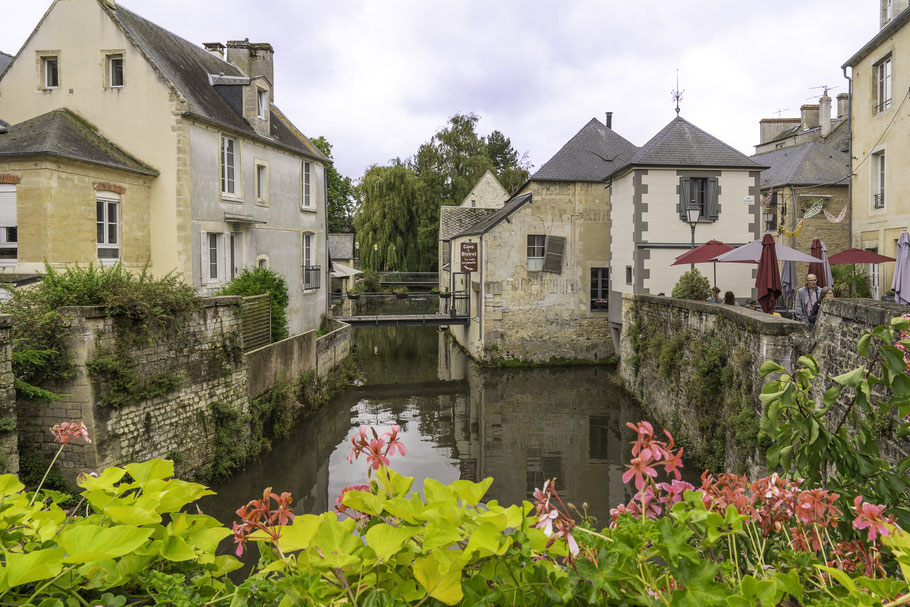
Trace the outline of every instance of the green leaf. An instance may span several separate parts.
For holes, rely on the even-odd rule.
[[[399,474],[389,467],[383,467],[384,473],[379,473],[376,477],[380,483],[386,490],[390,497],[406,497],[412,486],[414,481],[414,477],[406,477]]]
[[[93,476],[86,474],[80,475],[77,480],[77,484],[88,491],[101,491],[109,493],[114,493],[115,485],[122,479],[126,472],[123,468],[115,467],[110,467],[104,469],[99,476]]]
[[[436,502],[453,501],[457,499],[457,495],[454,490],[431,478],[427,478],[424,483],[423,491],[428,504],[432,504]]]
[[[372,527],[366,532],[365,536],[367,543],[373,550],[376,554],[378,560],[383,561],[387,561],[394,555],[401,551],[407,544],[410,539],[420,531],[419,528],[409,527],[395,527],[385,524],[377,524]]]
[[[429,551],[435,548],[453,543],[461,540],[462,536],[459,528],[448,521],[443,519],[438,519],[429,522],[426,526],[423,533],[424,542],[423,546],[425,551]]]
[[[502,536],[499,529],[492,523],[487,522],[481,525],[471,533],[467,547],[465,549],[465,554],[470,554],[478,550],[480,557],[490,556],[494,554],[499,555],[503,555],[508,547],[508,542],[502,542]]]
[[[4,500],[6,496],[15,494],[23,490],[25,487],[14,474],[4,474],[0,476],[0,501]]]
[[[825,405],[830,406],[835,402],[840,395],[843,389],[843,386],[834,386],[824,392],[823,398]]]
[[[820,426],[816,419],[813,416],[810,420],[810,428],[809,445],[815,443],[819,436]]]
[[[493,477],[487,477],[480,483],[475,483],[465,480],[459,480],[454,482],[449,485],[456,493],[460,497],[462,501],[471,506],[476,506],[480,501],[489,489],[493,482]]]
[[[151,480],[155,480],[168,478],[174,476],[174,463],[169,460],[156,458],[142,463],[132,463],[125,466],[126,471],[138,482],[141,484]]]
[[[447,605],[456,605],[462,600],[463,596],[461,585],[462,570],[464,565],[464,558],[460,552],[452,551],[435,551],[426,556],[415,560],[413,567],[414,576],[427,592],[432,597]]]
[[[321,522],[321,517],[311,514],[297,515],[292,523],[283,527],[281,533],[278,543],[281,550],[286,553],[297,550],[309,548],[313,537]]]
[[[6,552],[5,556],[6,562],[4,583],[0,588],[13,588],[28,583],[55,577],[62,570],[65,551],[61,548],[50,548],[41,550],[35,550],[28,553]]]
[[[765,361],[760,368],[760,376],[763,380],[767,376],[772,373],[779,373],[786,372],[786,369],[777,363],[773,361]]]
[[[818,374],[819,370],[818,365],[814,358],[810,355],[805,355],[798,358],[797,365],[798,365],[806,368],[812,372],[813,376]]]
[[[865,370],[862,366],[838,376],[832,377],[831,379],[842,386],[849,387],[854,387],[862,383],[865,377]]]
[[[183,538],[176,536],[169,536],[164,540],[164,544],[161,550],[161,555],[168,560],[177,562],[190,560],[196,558],[196,553],[186,542]]]
[[[351,508],[374,516],[382,513],[385,501],[383,497],[378,496],[368,492],[357,490],[353,490],[345,493],[342,503]]]
[[[828,573],[833,577],[845,588],[852,594],[859,592],[857,586],[847,573],[839,569],[816,564],[815,567]]]
[[[133,552],[143,544],[153,534],[153,529],[123,525],[107,528],[90,524],[69,527],[60,533],[60,542],[68,555],[64,561],[68,563],[82,563],[117,558]]]
[[[135,505],[127,506],[109,506],[104,509],[104,513],[110,516],[113,521],[119,523],[139,526],[143,525],[161,523],[161,517],[158,513],[144,509]]]
[[[342,568],[358,563],[359,559],[357,555],[361,550],[363,545],[359,537],[354,534],[355,521],[349,518],[340,522],[332,511],[321,515],[320,523],[312,539],[311,548],[318,548],[323,555],[322,563],[329,568]]]
[[[871,333],[867,333],[869,332],[863,334],[857,343],[857,351],[859,355],[864,357],[868,357],[871,338]]]

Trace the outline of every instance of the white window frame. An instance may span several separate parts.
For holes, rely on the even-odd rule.
[[[202,231],[200,240],[201,258],[200,281],[202,285],[213,284],[221,284],[227,282],[228,265],[226,241],[228,242],[226,233],[218,231]],[[213,243],[214,245],[214,263],[212,257]],[[215,273],[214,278],[212,274],[213,269]]]
[[[125,84],[124,63],[124,55],[121,53],[107,55],[108,81],[109,88],[122,88]],[[116,62],[119,62],[120,83],[116,85],[114,78],[116,72],[114,67]]]
[[[11,251],[16,253],[12,258],[0,258],[0,265],[15,265],[18,260],[17,199],[17,186],[14,184],[0,184],[0,250]],[[16,230],[16,237],[10,241],[10,230]]]
[[[267,205],[269,200],[269,175],[268,164],[257,160],[254,164],[254,178],[255,198],[257,203]]]
[[[101,192],[96,195],[96,235],[97,255],[99,262],[103,265],[112,265],[121,261],[122,253],[122,208],[120,195],[110,192]],[[101,256],[101,251],[116,251],[116,257],[105,257]],[[116,209],[116,218],[112,222],[110,216],[111,205]],[[110,230],[114,226],[114,236],[115,242],[111,242]],[[98,216],[98,204],[101,204],[101,217]],[[97,227],[101,227],[101,233],[99,238]]]
[[[220,153],[219,158],[221,189],[222,196],[237,198],[238,165],[237,140],[222,133],[220,143]],[[230,169],[231,175],[228,177],[228,169]]]
[[[301,172],[302,208],[309,209],[313,208],[313,202],[312,189],[313,179],[312,162],[304,160],[301,166]]]
[[[879,211],[886,208],[886,195],[887,163],[885,151],[883,148],[872,153],[871,158],[872,161],[871,166],[871,189],[872,193],[871,202],[872,209]]]
[[[892,105],[893,83],[893,69],[892,56],[889,55],[874,65],[875,81],[875,97],[876,103],[873,114],[881,113],[890,109]]]
[[[257,87],[257,116],[261,119],[265,120],[267,118],[268,106],[268,91],[264,89]]]
[[[311,232],[305,232],[301,234],[301,287],[305,290],[313,290],[319,288],[319,279],[311,280],[312,275],[305,270],[319,266],[313,263],[314,259],[316,235]]]
[[[42,83],[44,89],[57,89],[60,85],[60,80],[59,67],[60,69],[59,55],[42,55],[41,58]],[[54,74],[56,77],[56,82],[53,84],[49,83],[51,71],[47,68],[52,61],[54,65]]]
[[[546,235],[534,234],[528,234],[527,239],[527,271],[542,271],[544,263],[546,248]]]

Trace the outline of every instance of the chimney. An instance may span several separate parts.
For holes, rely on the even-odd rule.
[[[847,93],[842,93],[837,95],[837,118],[842,119],[846,117],[849,111],[850,99],[850,95]]]
[[[827,137],[831,131],[831,99],[827,94],[827,88],[819,100],[819,123],[822,137]]]
[[[219,58],[223,60],[224,58],[225,45],[219,42],[210,42],[208,43],[203,43],[204,48],[209,52]]]
[[[250,78],[263,77],[267,80],[270,89],[274,89],[273,48],[269,43],[250,43],[248,39],[240,41],[227,41],[226,60],[238,68]],[[271,99],[275,99],[272,94]]]
[[[797,118],[769,118],[760,120],[760,145],[764,144],[775,139],[784,132],[800,125],[801,121]]]
[[[613,112],[609,111],[610,112],[606,112],[605,123],[606,127],[612,129],[612,118]]]
[[[800,110],[801,112],[801,117],[802,129],[806,130],[814,128],[819,126],[819,105],[806,104],[801,106]]]

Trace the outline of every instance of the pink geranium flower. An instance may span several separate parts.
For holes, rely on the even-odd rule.
[[[857,516],[853,523],[853,527],[859,530],[868,529],[868,539],[873,542],[878,535],[888,536],[892,533],[886,523],[894,525],[894,521],[889,517],[883,517],[884,506],[871,504],[864,502],[862,496],[857,495],[854,500],[854,508]]]
[[[92,442],[89,438],[87,428],[82,422],[72,422],[68,421],[52,426],[51,431],[55,438],[55,441],[64,445],[68,444],[80,436],[87,444]]]
[[[650,460],[646,460],[641,457],[634,457],[629,465],[626,466],[629,468],[623,475],[622,480],[625,484],[634,477],[636,488],[641,490],[645,483],[645,476],[656,477],[658,472],[650,465]]]

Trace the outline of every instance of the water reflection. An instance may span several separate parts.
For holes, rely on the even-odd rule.
[[[351,438],[360,424],[386,429],[393,424],[400,425],[408,456],[392,458],[392,466],[400,473],[415,477],[414,490],[421,490],[428,475],[444,483],[459,479],[480,480],[491,475],[495,480],[487,496],[508,505],[525,499],[548,478],[557,477],[561,497],[580,506],[584,501],[603,526],[607,523],[609,508],[632,497],[621,479],[632,435],[623,424],[641,419],[641,411],[618,389],[611,369],[599,367],[539,369],[477,369],[433,327],[358,329],[354,338],[363,369],[364,383],[348,390],[298,426],[289,438],[274,445],[272,450],[216,489],[220,495],[205,501],[203,510],[229,525],[235,508],[260,495],[264,486],[294,493],[296,513],[318,513],[330,508],[342,487],[366,481],[366,463],[347,464]]]

